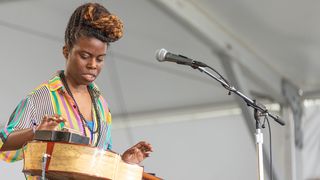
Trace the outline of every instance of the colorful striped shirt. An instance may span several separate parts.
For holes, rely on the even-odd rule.
[[[98,88],[93,82],[89,86],[93,93],[97,107],[97,112],[95,110],[94,106],[92,106],[93,118],[93,122],[96,129],[97,122],[96,113],[100,114],[100,126],[101,124],[100,132],[96,133],[91,133],[88,127],[83,125],[75,103],[71,96],[67,92],[58,74],[59,74],[59,71],[53,78],[39,86],[24,99],[20,102],[10,117],[8,122],[4,128],[0,130],[0,149],[9,135],[16,130],[24,129],[33,127],[35,121],[38,125],[45,115],[51,115],[58,114],[68,121],[68,128],[74,129],[83,135],[84,130],[90,139],[90,143],[94,145],[97,144],[97,147],[105,150],[109,149],[110,150],[112,146],[111,135],[111,114],[106,102],[102,97]],[[8,162],[12,162],[23,159],[22,149],[18,149],[20,150],[12,151],[0,152],[0,159]],[[63,128],[64,123],[60,123],[60,128]],[[97,137],[100,133],[100,138]],[[100,139],[99,142],[96,141]]]

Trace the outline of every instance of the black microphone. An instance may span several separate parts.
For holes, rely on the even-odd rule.
[[[194,60],[187,57],[181,55],[177,55],[169,52],[163,48],[156,51],[156,59],[160,62],[166,61],[178,63],[176,64],[187,65],[194,67],[207,67],[207,65],[201,62],[197,61]]]

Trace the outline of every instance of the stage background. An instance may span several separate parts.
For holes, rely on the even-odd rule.
[[[319,114],[320,70],[320,22],[320,1],[293,1],[277,0],[264,2],[249,0],[226,1],[222,0],[148,0],[123,1],[111,0],[106,1],[98,0],[112,12],[120,16],[125,25],[125,34],[123,38],[109,47],[105,67],[97,80],[98,84],[109,104],[113,117],[114,125],[113,134],[114,150],[120,153],[140,140],[146,140],[153,144],[155,151],[144,163],[146,170],[170,180],[189,179],[257,179],[256,157],[253,137],[254,127],[251,110],[247,111],[246,105],[231,95],[217,82],[203,73],[189,67],[167,62],[160,63],[155,58],[156,49],[164,48],[173,53],[184,55],[212,66],[247,96],[264,104],[286,122],[286,126],[282,127],[270,119],[273,135],[273,167],[275,174],[274,180],[302,180],[319,178]],[[2,80],[0,99],[0,127],[4,126],[18,102],[41,83],[51,77],[58,70],[64,68],[65,62],[62,52],[65,27],[69,17],[76,6],[88,1],[80,0],[1,0],[0,5],[0,76]],[[22,179],[22,161],[12,164],[0,163],[0,179]],[[269,144],[268,131],[264,129],[265,152],[267,161]],[[296,146],[295,141],[302,144],[304,146]],[[264,172],[269,180],[269,171]]]

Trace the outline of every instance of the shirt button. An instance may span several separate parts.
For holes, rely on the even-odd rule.
[[[73,108],[76,109],[77,108],[76,105],[73,105]]]

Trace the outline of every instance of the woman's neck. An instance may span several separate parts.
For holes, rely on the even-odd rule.
[[[67,82],[71,92],[74,94],[82,93],[86,93],[88,92],[87,85],[77,85],[71,81],[67,79],[66,80]]]
[[[73,94],[82,93],[86,93],[88,92],[87,85],[86,85],[81,84],[80,86],[78,82],[77,84],[77,81],[70,76],[69,76],[65,73],[64,72],[65,79],[70,90]]]

